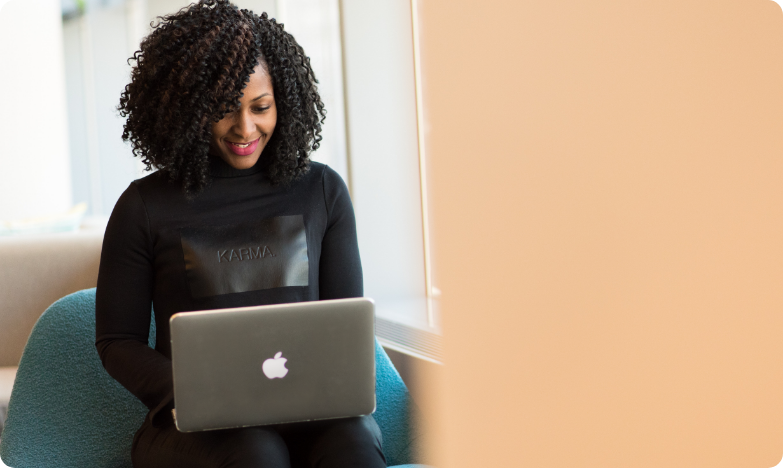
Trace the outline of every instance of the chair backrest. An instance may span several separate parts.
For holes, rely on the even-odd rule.
[[[0,457],[8,466],[30,468],[56,466],[60,468],[131,468],[130,449],[134,433],[143,421],[148,410],[137,399],[107,374],[101,364],[94,345],[95,329],[95,289],[88,289],[67,296],[57,301],[40,317],[29,338],[22,357],[11,397],[7,421],[0,440]],[[374,416],[383,433],[385,454],[390,465],[410,463],[413,457],[410,413],[412,409],[407,389],[382,347],[376,341],[376,383],[377,409]],[[154,345],[155,333],[153,320],[149,342]]]
[[[82,289],[95,287],[98,275],[103,229],[80,231],[76,233],[63,233],[29,236],[0,236],[0,289],[2,296],[0,303],[0,329],[3,335],[0,339],[0,366],[18,366],[28,337],[42,311],[59,298]]]

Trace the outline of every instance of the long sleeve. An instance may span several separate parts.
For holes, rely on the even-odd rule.
[[[363,280],[361,263],[359,252],[355,218],[353,208],[347,187],[339,175],[332,168],[326,167],[323,173],[323,184],[327,215],[327,225],[323,240],[319,266],[319,296],[321,300],[355,297],[363,297]]]
[[[105,234],[98,280],[96,308],[96,346],[106,371],[151,410],[149,416],[155,425],[165,423],[173,403],[173,383],[168,321],[173,314],[190,311],[363,296],[363,285],[354,214],[347,188],[337,172],[314,162],[311,170],[291,186],[273,186],[262,172],[254,171],[239,174],[216,171],[210,185],[194,199],[185,197],[177,184],[172,184],[165,175],[157,172],[131,184],[118,201],[113,211]],[[194,297],[190,284],[191,277],[184,257],[182,231],[189,228],[232,226],[288,214],[302,214],[308,234],[308,271],[318,273],[306,286],[262,288]],[[155,303],[158,342],[153,350],[148,344],[153,296]],[[218,239],[223,249],[241,248],[237,240],[226,234]],[[245,263],[230,266],[253,267],[252,274],[262,274],[264,263]]]
[[[144,203],[135,184],[131,184],[118,201],[111,215],[103,241],[96,297],[96,346],[103,364],[108,373],[140,400],[150,409],[159,409],[171,402],[173,385],[170,360],[147,345],[150,327],[152,294],[154,276],[152,246],[148,217]]]

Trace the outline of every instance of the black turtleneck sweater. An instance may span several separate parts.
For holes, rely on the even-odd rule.
[[[347,188],[339,175],[327,166],[312,162],[308,173],[287,186],[272,186],[260,163],[247,170],[235,170],[219,159],[213,158],[210,169],[211,183],[191,200],[185,197],[179,184],[168,181],[167,176],[158,172],[133,182],[118,200],[108,223],[102,249],[96,300],[96,344],[101,360],[108,373],[151,409],[150,417],[170,413],[160,409],[173,407],[173,393],[169,323],[170,317],[177,312],[354,297],[363,296],[363,285],[354,214]],[[155,350],[147,345],[151,316],[154,306],[157,336]]]

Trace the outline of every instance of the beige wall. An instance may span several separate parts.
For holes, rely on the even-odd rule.
[[[783,448],[783,11],[770,0],[661,0],[638,2],[623,0],[551,0],[509,1],[427,0],[422,2],[422,35],[437,286],[441,289],[447,360],[442,384],[433,395],[441,403],[440,438],[432,445],[439,451],[440,467],[770,467],[780,462]]]

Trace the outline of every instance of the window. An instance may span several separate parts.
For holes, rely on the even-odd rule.
[[[432,296],[424,215],[423,191],[419,137],[421,113],[417,103],[417,92],[411,0],[378,0],[371,2],[359,0],[342,0],[343,40],[351,186],[357,217],[360,246],[365,272],[365,293],[376,300],[378,335],[390,346],[434,360],[440,359],[439,323]]]

